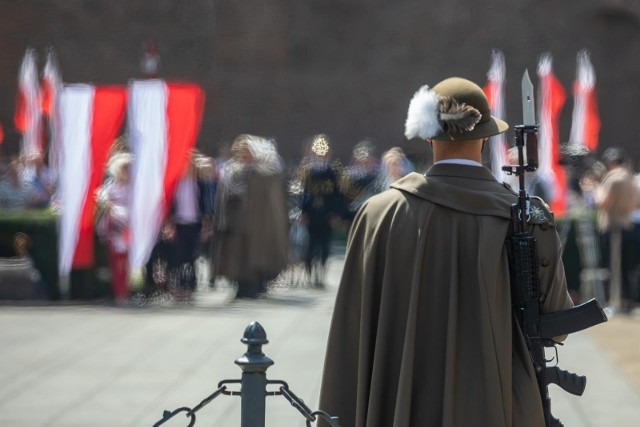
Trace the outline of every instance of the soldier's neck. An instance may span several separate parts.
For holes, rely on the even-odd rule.
[[[474,140],[470,141],[433,141],[432,144],[434,162],[450,159],[461,159],[470,160],[481,163],[482,161],[482,140]]]

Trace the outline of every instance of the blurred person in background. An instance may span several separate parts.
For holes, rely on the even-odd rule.
[[[98,216],[97,223],[98,235],[107,247],[109,258],[109,266],[111,271],[113,296],[117,305],[125,305],[129,296],[128,281],[128,256],[130,240],[129,222],[131,189],[130,176],[130,169],[133,157],[130,153],[119,151],[111,155],[107,165],[108,177],[105,182],[97,191]]]
[[[393,147],[382,154],[381,159],[381,172],[382,182],[380,190],[382,191],[390,188],[390,185],[413,171],[413,167],[401,147]]]
[[[570,215],[574,211],[580,211],[586,209],[590,209],[594,207],[591,194],[594,190],[597,183],[594,176],[593,169],[597,160],[593,154],[585,148],[581,146],[572,146],[569,142],[562,145],[559,162],[565,171],[567,184],[567,210]]]
[[[0,209],[7,210],[16,210],[27,209],[30,205],[32,195],[32,191],[29,185],[24,182],[21,176],[21,164],[18,159],[14,159],[7,165],[3,175],[0,179]]]
[[[380,191],[378,186],[380,174],[379,164],[376,154],[376,148],[371,140],[366,139],[357,143],[352,152],[352,162],[343,172],[340,179],[340,188],[346,199],[347,206],[346,219],[350,222],[361,205],[370,197]]]
[[[206,270],[206,272],[201,271],[197,271],[199,277],[201,277],[203,282],[208,282],[209,286],[213,283],[210,276],[213,266],[213,246],[215,211],[215,202],[218,179],[218,175],[215,160],[210,157],[200,155],[195,158],[195,164],[197,180],[199,207],[201,214],[201,228],[197,250],[198,256],[202,258],[202,262],[197,270]]]
[[[14,242],[14,250],[17,257],[22,259],[25,263],[27,268],[29,283],[31,287],[31,297],[35,299],[47,299],[48,297],[46,285],[39,270],[36,266],[29,252],[29,250],[32,244],[31,238],[26,234],[21,232],[15,233]],[[23,284],[24,287],[27,284]]]
[[[49,206],[56,189],[56,179],[54,173],[45,163],[45,157],[41,154],[34,154],[26,159],[22,174],[23,182],[29,186],[31,192],[30,203],[30,207],[35,208],[45,208]]]
[[[630,278],[632,258],[638,250],[633,240],[631,214],[640,204],[640,193],[633,180],[633,176],[627,162],[626,152],[621,147],[609,147],[603,152],[602,159],[607,171],[596,191],[595,196],[598,228],[602,235],[604,265],[608,267],[610,272],[609,289],[609,304],[612,309],[625,313],[629,311],[632,303]]]
[[[560,165],[564,168],[567,182],[567,208],[562,223],[558,227],[563,247],[562,255],[569,291],[575,304],[594,298],[604,303],[606,299],[604,288],[604,272],[601,268],[601,251],[599,237],[595,225],[596,213],[592,194],[600,179],[594,175],[595,155],[582,146],[565,142],[561,149]]]
[[[237,284],[236,298],[255,298],[265,295],[267,291],[267,283],[274,278],[288,266],[288,207],[285,184],[284,165],[273,142],[255,135],[243,134],[236,138],[231,147],[232,156],[223,166],[216,199],[216,251],[214,259],[216,276],[223,276]]]
[[[633,247],[631,263],[630,283],[631,287],[630,296],[632,300],[630,304],[636,307],[640,304],[640,204],[638,204],[632,212],[631,216],[632,226],[632,235]],[[634,177],[634,183],[639,192],[640,190],[640,173],[636,173]]]
[[[169,260],[172,253],[172,247],[175,236],[175,226],[169,221],[164,221],[161,225],[157,240],[155,243],[145,267],[145,271],[144,284],[142,292],[147,297],[157,297],[167,295],[169,288],[168,284],[169,264]]]
[[[172,208],[168,217],[165,221],[167,227],[173,227],[173,233],[170,250],[168,270],[168,282],[170,291],[178,302],[191,302],[193,298],[193,293],[196,289],[197,279],[195,268],[195,263],[201,247],[201,233],[203,229],[203,221],[209,220],[213,204],[211,200],[205,200],[210,193],[209,188],[201,184],[198,175],[197,163],[202,161],[202,157],[198,152],[190,153],[189,163],[176,187]]]
[[[307,228],[307,238],[304,258],[305,266],[311,285],[317,287],[324,287],[323,281],[325,269],[330,250],[334,227],[342,209],[342,199],[339,189],[338,173],[331,162],[331,149],[329,137],[324,134],[318,134],[313,137],[307,149],[307,154],[295,174],[302,186],[301,223]]]
[[[17,232],[13,237],[13,254],[9,257],[0,257],[0,299],[19,300],[26,300],[47,299],[48,295],[45,284],[39,271],[29,253],[29,249],[31,245],[31,238],[26,234],[22,232]]]
[[[596,159],[593,159],[591,166],[586,169],[579,180],[579,187],[583,197],[582,197],[585,204],[588,208],[595,210],[596,208],[596,194],[599,184],[606,173],[606,168],[602,162]]]

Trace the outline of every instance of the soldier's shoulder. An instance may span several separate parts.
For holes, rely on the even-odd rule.
[[[549,206],[543,199],[537,196],[530,196],[530,213],[529,222],[535,224],[542,224],[555,225],[554,215]],[[505,182],[502,182],[503,187],[512,194],[518,197],[518,192],[509,184]]]
[[[510,184],[506,182],[502,182],[502,185],[506,190],[515,195],[519,194],[518,193]]]
[[[368,217],[372,218],[384,216],[396,210],[398,205],[404,202],[404,199],[399,191],[394,189],[389,189],[373,195],[365,200],[359,210],[364,212]]]
[[[549,206],[542,198],[535,196],[530,196],[530,222],[536,224],[542,224],[555,225],[554,215]]]

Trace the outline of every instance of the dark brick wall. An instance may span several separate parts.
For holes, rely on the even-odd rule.
[[[354,144],[364,137],[373,137],[381,149],[400,144],[411,153],[425,153],[425,144],[405,142],[403,127],[408,100],[421,84],[433,84],[450,75],[461,75],[484,84],[492,48],[503,50],[507,63],[507,118],[512,124],[520,121],[519,80],[525,67],[534,76],[539,55],[547,50],[553,54],[555,72],[569,94],[561,119],[561,139],[568,140],[572,113],[571,85],[575,75],[575,54],[582,48],[590,49],[597,76],[597,91],[602,121],[600,146],[621,145],[627,147],[634,158],[639,160],[640,108],[640,4],[635,0],[481,0],[471,1],[397,0],[217,0],[0,0],[0,120],[6,130],[6,151],[16,150],[18,136],[11,130],[18,69],[26,46],[34,46],[44,61],[44,48],[50,44],[57,50],[65,82],[125,83],[131,78],[140,76],[139,63],[143,41],[152,38],[158,41],[162,59],[160,77],[194,81],[202,85],[207,93],[206,110],[198,145],[209,154],[241,132],[252,132],[276,138],[286,158],[299,156],[301,140],[321,130],[333,137],[338,155],[346,160]]]

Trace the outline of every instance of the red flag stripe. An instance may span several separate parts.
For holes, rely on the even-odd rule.
[[[24,133],[28,128],[28,119],[26,103],[26,98],[23,90],[19,88],[16,98],[16,107],[14,117],[14,126],[20,133]]]
[[[44,115],[49,117],[52,111],[53,95],[53,90],[51,86],[51,82],[47,79],[44,79],[41,86],[40,97],[41,105],[41,109]]]
[[[163,213],[166,214],[167,210],[171,204],[177,183],[187,167],[201,122],[204,104],[204,95],[199,86],[193,84],[167,83],[167,148],[167,161],[164,179]]]
[[[561,216],[565,213],[566,207],[566,179],[563,168],[559,165],[560,153],[559,126],[559,116],[566,99],[565,91],[560,83],[551,71],[543,79],[542,85],[546,96],[546,101],[543,105],[544,111],[541,113],[548,115],[549,130],[548,128],[550,143],[550,153],[551,167],[554,177],[554,194],[552,199],[549,204],[552,210],[556,216]]]
[[[483,88],[483,90],[487,98],[489,106],[493,105],[493,95],[495,84],[493,81],[489,80]]]
[[[87,268],[92,266],[94,262],[93,239],[93,231],[95,200],[93,195],[100,184],[102,180],[109,151],[123,121],[126,103],[126,89],[122,87],[96,87],[94,95],[92,121],[90,129],[90,175],[80,216],[78,238],[72,264],[73,268]]]
[[[594,88],[590,88],[585,94],[586,110],[584,129],[585,146],[590,151],[595,151],[598,144],[598,137],[600,126],[600,120],[595,97],[595,92]]]

